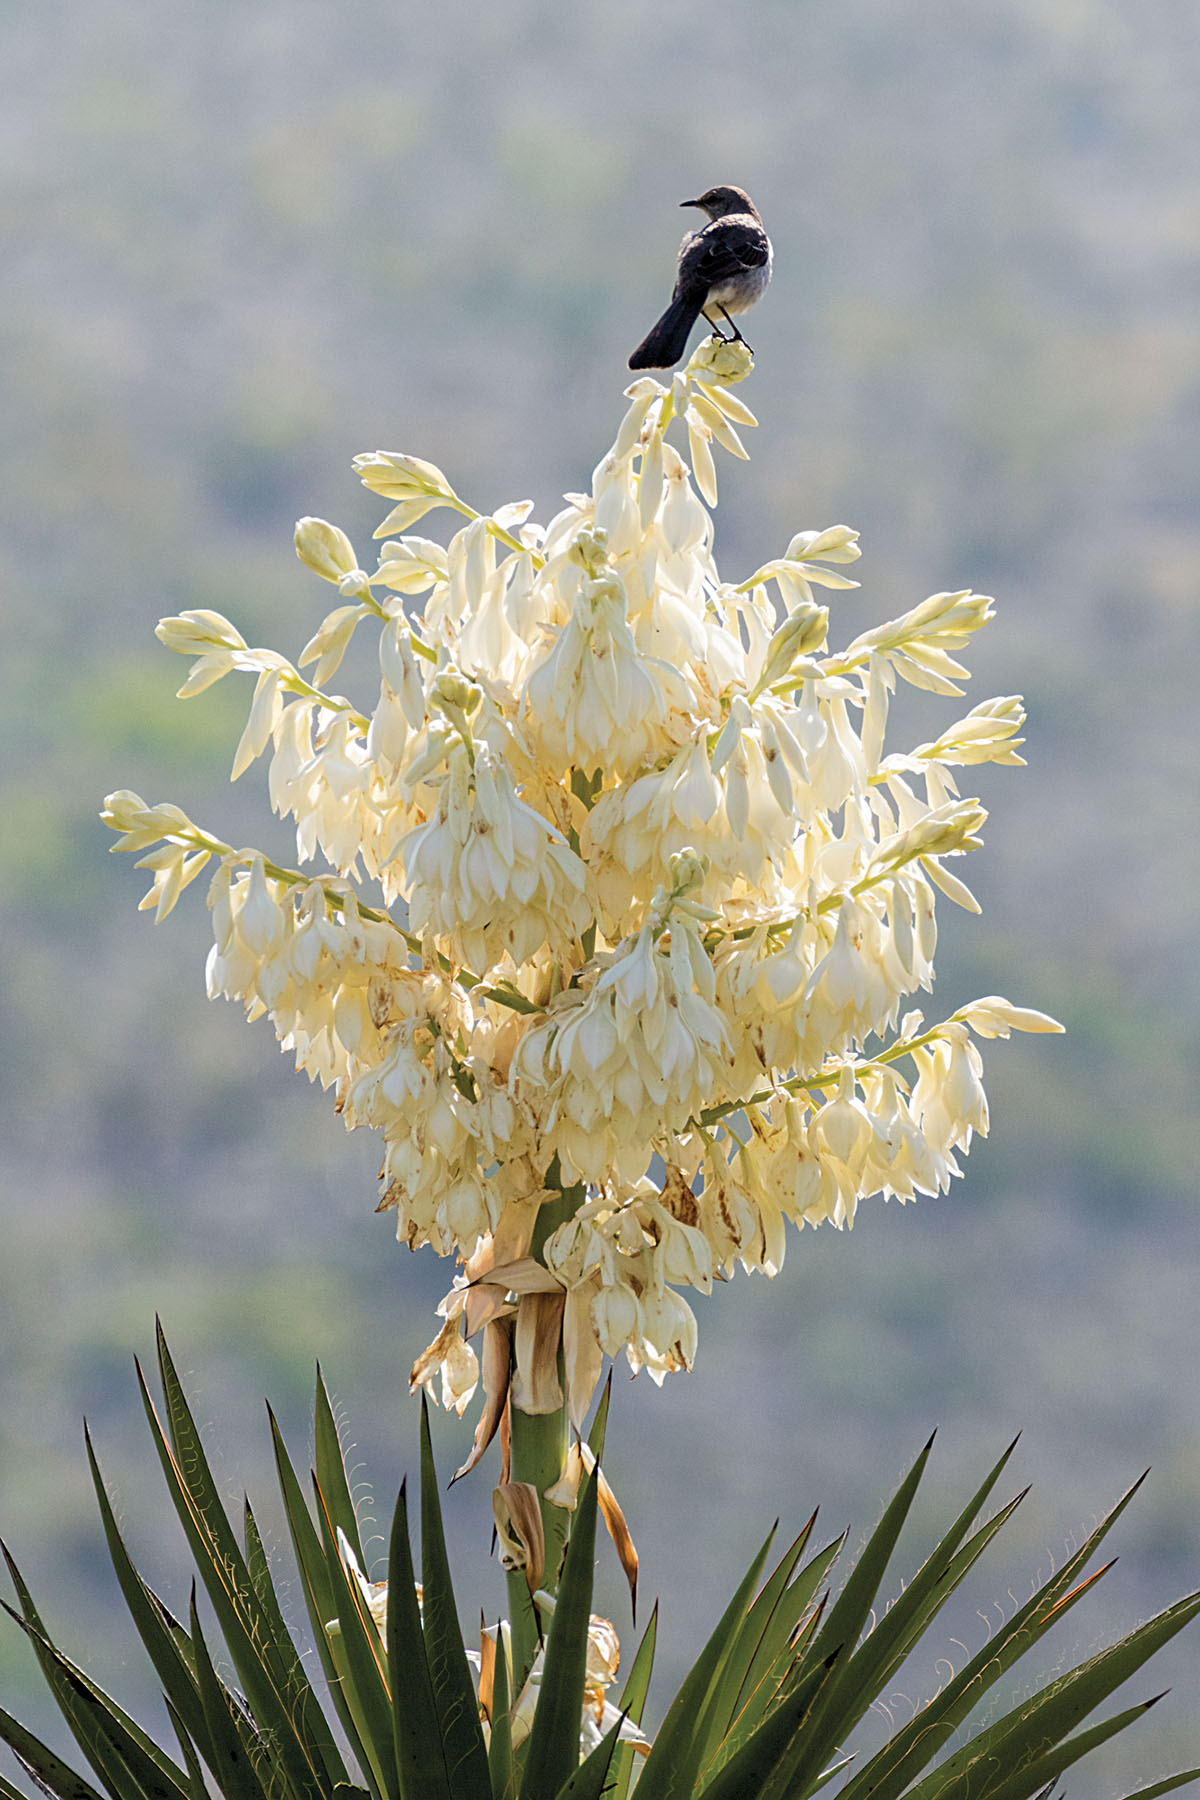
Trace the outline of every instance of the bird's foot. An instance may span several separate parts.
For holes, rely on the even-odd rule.
[[[720,310],[725,321],[730,328],[732,336],[723,340],[727,342],[736,341],[745,344],[747,351],[753,356],[753,349],[744,338],[736,324],[723,305]]]

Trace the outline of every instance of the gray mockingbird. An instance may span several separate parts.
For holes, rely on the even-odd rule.
[[[682,358],[692,326],[702,314],[718,336],[723,336],[712,313],[719,313],[730,327],[734,339],[744,341],[730,314],[745,311],[761,297],[771,277],[772,247],[755,206],[744,190],[733,186],[716,186],[682,206],[701,208],[708,216],[708,222],[695,232],[686,235],[680,248],[675,287],[669,307],[627,361],[630,369],[669,368]]]

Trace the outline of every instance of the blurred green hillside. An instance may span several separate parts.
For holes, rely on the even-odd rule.
[[[160,1722],[106,1580],[78,1429],[86,1410],[132,1541],[170,1597],[186,1605],[182,1543],[166,1526],[130,1366],[160,1311],[232,1492],[271,1488],[261,1397],[269,1392],[298,1455],[317,1355],[388,1507],[416,1441],[405,1381],[449,1272],[399,1251],[373,1209],[375,1156],[279,1058],[269,1031],[203,999],[208,917],[196,892],[160,931],[134,912],[142,881],[108,857],[98,805],[117,786],[177,801],[228,839],[289,848],[256,774],[225,782],[250,693],[231,682],[184,706],[171,698],[185,667],[153,642],[159,615],[209,606],[294,657],[327,603],[290,548],[298,515],[328,516],[365,546],[380,510],[349,473],[352,454],[386,447],[429,457],[480,507],[531,496],[542,519],[587,479],[621,415],[626,356],[667,300],[684,196],[730,179],[752,191],[776,243],[774,284],[753,318],[751,465],[722,465],[717,555],[734,580],[807,528],[844,521],[863,532],[862,590],[835,598],[835,641],[948,586],[995,592],[1000,615],[972,652],[972,698],[1022,691],[1030,704],[1028,771],[983,770],[987,846],[967,872],[985,913],[943,919],[942,1004],[997,990],[1063,1018],[1068,1037],[996,1045],[987,1064],[994,1129],[947,1200],[864,1210],[852,1237],[806,1233],[775,1285],[739,1278],[699,1309],[701,1354],[693,1376],[616,1387],[612,1472],[643,1554],[643,1592],[666,1597],[664,1665],[678,1672],[709,1619],[699,1574],[729,1589],[772,1516],[796,1525],[819,1500],[830,1530],[860,1531],[935,1422],[949,1496],[1023,1426],[1017,1478],[1037,1484],[1005,1567],[982,1571],[959,1633],[973,1650],[987,1632],[972,1606],[1006,1608],[1147,1462],[1153,1478],[1120,1532],[1121,1567],[1070,1624],[1080,1654],[1200,1580],[1198,1096],[1200,1092],[1200,725],[1200,37],[1193,0],[994,0],[984,7],[878,0],[463,5],[12,0],[0,13],[4,246],[0,323],[2,1122],[0,1526],[64,1642]],[[1174,1695],[1105,1766],[1106,1793],[1200,1752],[1200,1640],[1186,1635],[1160,1664]],[[499,1604],[500,1575],[484,1561],[487,1472],[450,1495],[448,1523],[479,1576],[463,1610]],[[2,1704],[32,1709],[26,1653],[15,1630],[0,1634]],[[439,1420],[444,1467],[470,1428]]]

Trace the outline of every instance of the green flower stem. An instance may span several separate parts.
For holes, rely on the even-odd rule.
[[[765,1105],[780,1091],[795,1095],[807,1090],[833,1087],[840,1080],[845,1064],[839,1064],[818,1074],[793,1077],[779,1083],[776,1089],[763,1089],[743,1100],[720,1103],[704,1110],[697,1117],[695,1122],[703,1131],[750,1107]],[[948,1026],[963,1022],[966,1009],[960,1009],[944,1021],[907,1038],[897,1041],[876,1056],[862,1060],[852,1065],[856,1071],[886,1066],[945,1037]]]
[[[559,1349],[559,1375],[564,1391],[564,1401],[553,1413],[527,1414],[514,1405],[511,1409],[511,1480],[531,1483],[540,1495],[545,1545],[545,1566],[541,1587],[551,1595],[556,1592],[569,1533],[571,1514],[544,1498],[547,1489],[555,1485],[564,1472],[569,1441],[569,1424],[562,1353]],[[508,1573],[507,1584],[513,1649],[514,1693],[518,1693],[539,1644],[538,1625],[523,1570]],[[560,1188],[556,1162],[547,1176],[547,1188],[558,1188],[558,1197],[545,1201],[538,1212],[529,1253],[542,1262],[544,1246],[551,1233],[572,1217],[586,1196],[583,1186]]]
[[[442,502],[473,522],[484,518],[491,535],[519,554],[531,554],[535,569],[539,570],[545,566],[545,557],[525,544],[518,538],[496,523],[495,519],[481,514],[456,495],[442,494]]]

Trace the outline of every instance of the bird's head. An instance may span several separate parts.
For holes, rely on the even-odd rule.
[[[680,203],[684,207],[702,209],[713,220],[732,214],[747,214],[756,219],[760,216],[746,191],[736,186],[723,185],[710,188],[697,198]]]

